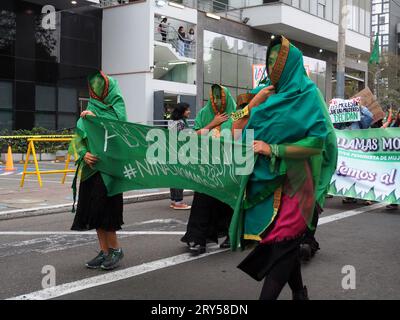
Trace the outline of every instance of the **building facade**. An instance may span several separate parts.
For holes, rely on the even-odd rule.
[[[0,129],[31,129],[35,127],[43,127],[54,130],[74,127],[81,107],[83,108],[88,96],[86,84],[86,76],[101,67],[101,28],[102,10],[88,6],[89,2],[81,3],[82,7],[72,5],[69,0],[63,3],[59,1],[60,7],[46,6],[50,1],[34,0],[30,1],[14,0],[1,0],[0,5]]]
[[[129,121],[146,124],[165,125],[165,113],[179,102],[188,102],[192,108],[192,117],[208,101],[211,84],[217,83],[226,86],[235,97],[253,88],[264,74],[267,45],[275,35],[283,34],[304,52],[305,67],[309,75],[322,91],[327,101],[334,96],[335,89],[336,55],[339,9],[337,0],[286,0],[282,1],[222,0],[185,0],[167,1],[155,0],[117,1],[77,0],[74,6],[70,1],[56,1],[67,5],[57,8],[55,30],[42,30],[39,23],[43,21],[44,15],[41,11],[48,1],[42,0],[19,1],[3,0],[0,5],[0,115],[1,128],[30,128],[37,126],[58,129],[73,127],[77,117],[87,101],[86,76],[97,69],[101,69],[119,81],[126,102]],[[349,29],[347,33],[347,52],[353,54],[370,53],[371,5],[369,0],[350,0]],[[368,64],[364,61],[346,59],[346,79],[353,92],[363,88],[368,78]]]
[[[380,47],[380,52],[384,54],[387,53],[400,54],[400,1],[390,0],[372,0],[372,18],[371,22],[372,28],[372,34],[374,35],[378,34]]]

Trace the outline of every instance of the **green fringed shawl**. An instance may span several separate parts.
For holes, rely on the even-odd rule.
[[[261,240],[263,234],[275,219],[280,203],[280,198],[283,186],[285,182],[290,185],[290,196],[294,196],[302,187],[307,179],[306,166],[310,167],[314,186],[315,199],[308,199],[309,202],[324,198],[332,174],[336,165],[337,152],[334,151],[336,140],[334,136],[333,127],[327,115],[326,105],[318,88],[308,77],[304,68],[302,53],[294,46],[290,44],[289,50],[286,61],[277,61],[277,63],[284,66],[278,81],[274,83],[276,93],[268,98],[266,102],[252,109],[249,121],[246,129],[254,129],[254,139],[263,141],[271,145],[272,151],[272,157],[259,156],[256,163],[253,174],[248,178],[248,182],[244,181],[241,187],[243,201],[236,206],[230,229],[232,249],[235,250],[244,239],[255,240]],[[311,222],[313,207],[308,207],[307,212],[302,212],[307,223]],[[251,92],[255,94],[272,83],[268,80],[265,84],[255,89]],[[270,46],[270,50],[274,45],[280,44],[283,38],[278,38],[276,42]],[[333,156],[329,156],[327,152],[333,152]],[[325,168],[330,170],[321,173]]]
[[[218,113],[220,114],[225,113],[229,115],[236,111],[236,103],[228,89],[222,86],[218,85],[213,85],[213,88],[217,86],[220,87],[222,95],[221,100],[221,106],[216,106],[212,92],[212,88],[210,94],[210,98],[206,105],[200,110],[196,117],[195,122],[194,129],[198,130],[202,129],[212,122],[214,118]],[[231,130],[233,122],[231,118],[229,120],[221,124],[222,125],[218,128],[215,129],[219,131],[226,130]]]
[[[96,116],[114,120],[126,121],[127,119],[125,104],[117,81],[111,77],[106,75],[101,71],[100,71],[93,74],[88,77],[88,82],[90,98],[88,104],[87,110],[93,112]],[[90,148],[87,143],[87,133],[83,120],[80,118],[77,123],[76,136],[73,140],[76,149],[79,156],[77,163],[77,170],[72,187],[74,195],[74,202],[75,204],[77,178],[80,170],[81,174],[81,182],[86,180],[96,173],[98,171],[89,167],[83,160],[83,158]],[[104,183],[107,185],[111,178],[101,172]]]

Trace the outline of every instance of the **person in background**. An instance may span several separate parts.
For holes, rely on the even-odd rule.
[[[195,32],[193,28],[192,27],[189,31],[186,41],[186,56],[190,57],[194,57],[195,45],[194,47],[195,39]]]
[[[231,207],[217,199],[205,194],[195,191],[193,199],[192,206],[186,232],[181,241],[187,244],[189,251],[194,255],[205,254],[207,242],[213,242],[218,244],[218,239],[226,235],[226,239],[221,243],[220,248],[230,248],[230,240],[228,234],[229,224],[231,220],[233,211]],[[198,135],[210,136],[217,138],[221,138],[221,131],[231,130],[232,126],[231,114],[236,111],[236,103],[228,89],[220,85],[214,84],[211,88],[209,101],[199,112],[196,117],[195,122],[194,129]]]
[[[167,18],[163,18],[160,23],[159,26],[159,30],[161,34],[162,38],[162,42],[167,42],[167,35],[168,29]]]
[[[395,118],[390,125],[390,128],[399,128],[400,126],[400,109],[397,113],[397,114]]]
[[[188,40],[191,44],[192,43],[195,41],[195,32],[193,28],[192,27],[189,31]]]
[[[393,115],[394,111],[393,113],[392,107],[389,112],[389,115],[387,121],[382,126],[382,128],[399,128],[400,126],[400,109],[398,112],[396,117],[394,119]],[[386,205],[386,210],[391,211],[398,210],[399,206],[398,204],[391,204],[387,206]]]
[[[178,30],[178,53],[182,56],[186,55],[185,54],[185,51],[186,35],[185,31],[183,26],[180,26]]]
[[[389,112],[388,116],[386,120],[382,125],[381,128],[386,128],[390,127],[391,123],[392,125],[393,117],[393,111],[391,107],[389,110]]]
[[[183,130],[189,128],[187,121],[190,115],[190,108],[189,104],[185,103],[179,103],[172,112],[171,116],[171,120],[169,124],[169,130],[174,130],[178,133]],[[183,189],[177,189],[171,188],[170,190],[171,198],[171,202],[170,207],[176,210],[190,210],[192,207],[183,202]]]

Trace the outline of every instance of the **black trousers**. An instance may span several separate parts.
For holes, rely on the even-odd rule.
[[[277,261],[275,265],[271,268],[265,279],[263,287],[260,296],[259,300],[277,300],[284,286],[288,283],[292,291],[293,292],[297,292],[303,289],[303,282],[301,272],[301,266],[299,252],[299,247],[295,250],[293,250]]]
[[[194,196],[186,234],[182,237],[181,241],[187,243],[193,242],[202,246],[206,246],[207,240],[218,243],[218,237],[228,236],[229,227],[233,212],[232,208],[218,200],[202,193],[195,192]]]
[[[170,197],[171,201],[177,202],[181,202],[183,199],[183,189],[170,189]]]
[[[317,203],[316,206],[314,210],[313,218],[311,224],[313,228],[313,230],[310,230],[308,227],[304,237],[302,243],[311,244],[315,242],[316,242],[315,236],[320,214],[324,211],[323,210]]]

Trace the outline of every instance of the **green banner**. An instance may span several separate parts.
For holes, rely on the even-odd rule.
[[[336,172],[332,179],[330,190],[331,194],[374,201],[391,203],[392,204],[400,204],[400,178],[399,174],[400,166],[400,128],[393,128],[391,129],[343,130],[344,131],[336,131],[339,151],[339,158]]]
[[[199,136],[192,130],[184,130],[178,133],[176,131],[94,117],[87,117],[84,121],[85,128],[88,133],[88,140],[89,150],[100,159],[95,168],[101,172],[110,196],[130,190],[154,188],[174,188],[194,190],[211,196],[220,200],[234,208],[239,197],[240,186],[253,171],[255,159],[252,147],[251,134],[247,135],[250,142],[245,145],[234,142],[230,139],[230,131],[221,133],[224,138],[216,139],[209,136]]]

